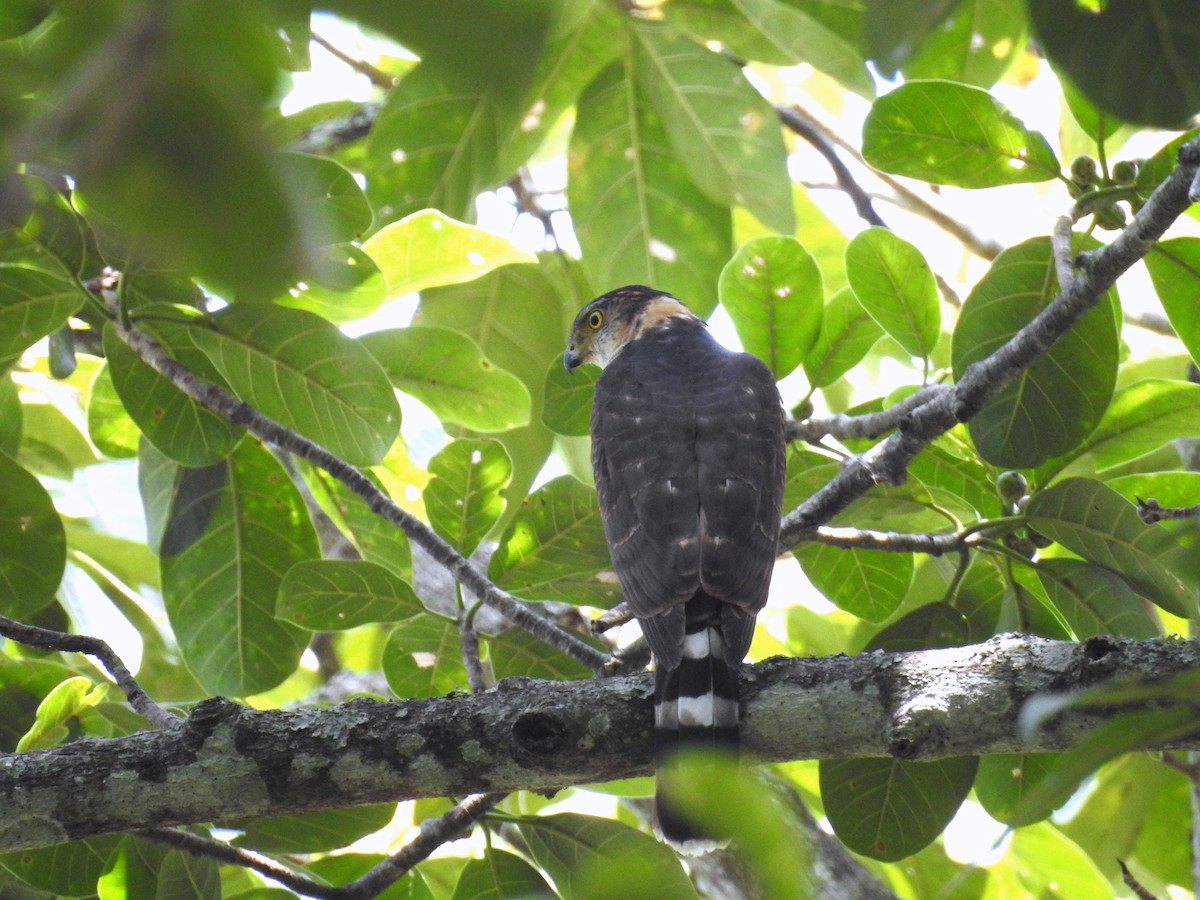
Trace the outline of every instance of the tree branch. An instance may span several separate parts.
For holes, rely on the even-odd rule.
[[[899,430],[863,455],[848,462],[833,480],[785,517],[779,544],[784,550],[795,545],[808,530],[826,522],[877,483],[903,484],[909,463],[930,442],[960,422],[968,421],[1003,387],[1034,362],[1096,304],[1118,277],[1145,255],[1166,230],[1196,199],[1189,194],[1200,170],[1200,138],[1181,146],[1177,167],[1156,190],[1126,228],[1108,246],[1079,255],[1077,275],[1044,310],[994,353],[969,367],[950,390],[917,407],[899,422]]]
[[[0,756],[0,795],[5,797],[5,820],[0,829],[0,852],[109,833],[419,798],[526,790],[553,791],[568,786],[647,774],[653,769],[652,675],[643,674],[560,683],[514,677],[485,692],[395,703],[358,698],[330,709],[253,710],[219,698],[198,703],[183,727],[110,739],[85,739],[50,750]],[[1079,644],[1003,634],[980,645],[909,653],[878,652],[852,657],[776,659],[743,668],[744,751],[762,761],[864,757],[932,759],[969,755],[1063,751],[1107,716],[1100,708],[1068,708],[1034,736],[1022,737],[1016,719],[1025,701],[1038,692],[1079,690],[1115,679],[1162,680],[1200,666],[1200,645],[1184,640],[1137,641],[1105,636]]]

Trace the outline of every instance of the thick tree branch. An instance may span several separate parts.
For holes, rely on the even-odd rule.
[[[653,765],[651,675],[638,675],[562,683],[510,678],[484,693],[389,703],[359,698],[330,709],[258,712],[219,698],[199,703],[183,727],[110,739],[85,739],[50,750],[0,756],[0,795],[5,797],[5,820],[0,829],[0,852],[107,833],[416,798],[527,790],[546,791],[649,773]],[[1115,679],[1162,680],[1200,665],[1200,645],[1186,640],[1141,641],[1104,637],[1079,644],[1003,634],[980,645],[910,653],[877,652],[853,657],[775,659],[743,668],[744,750],[761,761],[863,757],[931,759],[968,755],[1064,750],[1106,717],[1101,708],[1069,708],[1032,737],[1022,737],[1016,719],[1023,705],[1034,694],[1087,688]]]
[[[809,530],[828,521],[876,483],[900,484],[906,479],[908,464],[925,446],[958,423],[969,420],[1005,386],[1041,356],[1087,312],[1126,270],[1143,257],[1174,221],[1197,199],[1192,190],[1200,168],[1200,138],[1182,146],[1175,171],[1160,185],[1130,223],[1108,246],[1078,256],[1076,276],[1040,314],[989,357],[970,366],[951,389],[912,410],[899,424],[899,430],[861,456],[848,461],[837,477],[784,518],[780,548],[791,548]]]

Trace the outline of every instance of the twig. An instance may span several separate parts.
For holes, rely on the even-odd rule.
[[[991,355],[967,368],[953,387],[918,407],[901,420],[895,433],[846,466],[831,481],[785,517],[780,539],[780,548],[789,549],[810,530],[826,522],[877,483],[903,484],[909,463],[930,442],[960,422],[968,421],[1007,384],[1034,362],[1095,305],[1117,278],[1145,255],[1166,230],[1193,202],[1188,193],[1200,168],[1200,138],[1181,146],[1177,167],[1155,191],[1124,230],[1107,246],[1078,256],[1078,274],[1045,309]]]
[[[476,692],[487,690],[488,682],[481,658],[478,634],[474,627],[474,617],[481,604],[477,601],[469,610],[463,609],[459,613],[460,650],[470,690]]]
[[[312,41],[357,72],[364,75],[376,86],[388,90],[395,86],[397,79],[393,76],[364,60],[353,57],[338,48],[316,32],[312,32],[311,37]]]
[[[1051,245],[1055,270],[1060,290],[1064,291],[1068,289],[1075,276],[1074,271],[1074,251],[1072,246],[1073,228],[1075,220],[1072,216],[1065,215],[1058,218],[1051,235]]]
[[[1144,523],[1151,524],[1166,520],[1180,520],[1200,517],[1200,505],[1179,508],[1175,507],[1164,507],[1154,498],[1143,500],[1137,497],[1137,513]]]
[[[394,502],[359,470],[312,441],[265,415],[218,386],[202,380],[174,359],[154,339],[125,321],[116,308],[115,298],[110,298],[109,309],[116,334],[146,363],[198,404],[225,417],[232,423],[248,430],[265,443],[276,445],[326,471],[366,502],[369,509],[401,530],[479,599],[514,623],[598,673],[609,671],[610,657],[531,609],[497,586],[475,568],[447,542]]]
[[[928,385],[888,408],[879,412],[855,415],[839,414],[827,417],[788,422],[786,434],[788,440],[799,440],[807,442],[816,442],[827,436],[842,440],[856,438],[875,438],[899,426],[906,416],[924,404],[943,396],[954,389],[948,385]]]
[[[75,635],[21,623],[0,615],[0,634],[19,643],[45,650],[80,653],[97,658],[124,693],[131,707],[155,727],[161,729],[173,729],[181,727],[182,720],[168,712],[153,701],[132,675],[122,661],[104,640],[84,635]]]
[[[801,540],[846,549],[870,549],[891,552],[924,553],[936,556],[960,551],[967,547],[978,534],[974,531],[958,531],[951,533],[907,533],[887,532],[845,527],[821,526],[803,536]]]
[[[1117,859],[1122,875],[1123,882],[1130,889],[1139,900],[1157,900],[1154,894],[1142,885],[1140,883],[1130,871],[1123,860]]]
[[[363,557],[353,543],[341,530],[320,504],[296,463],[293,455],[275,448],[273,454],[287,473],[293,485],[297,490],[307,510],[319,540],[322,559],[359,560]]]
[[[169,828],[146,829],[136,832],[139,837],[196,855],[251,869],[302,895],[329,900],[365,900],[376,897],[439,847],[473,825],[507,795],[502,793],[472,795],[438,818],[425,820],[421,825],[419,836],[359,878],[342,886],[326,885],[299,873],[264,855],[181,829]]]

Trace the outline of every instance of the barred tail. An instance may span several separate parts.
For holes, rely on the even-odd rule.
[[[727,661],[719,602],[703,594],[699,594],[686,604],[686,633],[679,665],[671,670],[661,666],[656,671],[655,696],[655,745],[657,762],[660,769],[672,754],[683,749],[719,749],[736,753],[739,741],[738,673]],[[658,828],[665,840],[676,845],[719,840],[719,836],[706,833],[670,806],[660,789],[656,794],[655,805]]]

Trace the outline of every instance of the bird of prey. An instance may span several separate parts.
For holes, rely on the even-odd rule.
[[[626,603],[638,620],[655,658],[655,754],[659,768],[681,747],[737,748],[739,721],[737,670],[751,643],[756,616],[765,603],[777,550],[785,465],[784,417],[777,387],[769,368],[753,355],[724,349],[708,332],[705,322],[672,295],[637,284],[611,291],[585,305],[573,323],[564,360],[568,372],[587,362],[601,366],[590,425],[593,469],[607,542]],[[659,834],[674,845],[699,847],[716,837],[692,824],[665,800],[660,784],[655,804]]]

